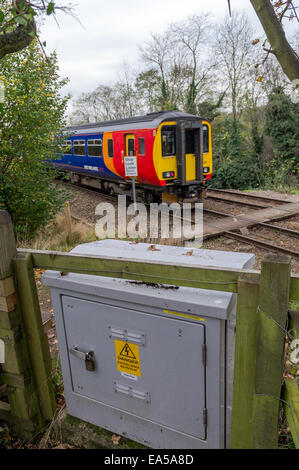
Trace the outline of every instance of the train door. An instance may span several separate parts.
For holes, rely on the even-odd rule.
[[[129,134],[127,135],[126,136],[126,156],[135,156],[136,154],[135,136],[133,134]]]
[[[196,131],[192,129],[186,129],[185,132],[185,153],[186,175],[186,182],[194,181],[197,179],[196,176],[196,164],[195,147],[196,135]]]
[[[178,178],[183,185],[189,185],[192,183],[197,184],[203,180],[203,160],[202,137],[202,125],[200,121],[179,121],[177,127],[177,152],[178,174]]]

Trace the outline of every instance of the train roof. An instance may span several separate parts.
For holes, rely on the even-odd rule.
[[[65,133],[79,134],[86,133],[97,133],[102,130],[108,131],[139,129],[156,128],[164,121],[175,121],[183,118],[187,118],[190,120],[202,120],[203,118],[194,115],[176,111],[162,111],[160,112],[155,112],[140,116],[125,119],[105,121],[91,124],[72,126],[65,129]]]

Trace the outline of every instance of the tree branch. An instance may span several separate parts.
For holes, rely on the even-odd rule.
[[[29,45],[34,39],[32,32],[36,32],[36,26],[34,20],[28,25],[24,26],[20,25],[16,27],[16,29],[10,32],[0,35],[0,60],[6,55],[12,53],[17,52],[23,49]]]
[[[285,33],[279,20],[276,15],[270,0],[250,0],[262,25],[272,49],[284,72],[291,82],[292,81],[299,78],[299,60],[297,55],[287,40]]]

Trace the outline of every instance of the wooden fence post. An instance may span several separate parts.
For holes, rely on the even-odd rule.
[[[35,386],[31,368],[19,301],[15,292],[15,287],[13,275],[13,266],[12,259],[16,254],[16,244],[11,219],[8,213],[4,211],[0,211],[0,337],[4,343],[5,361],[0,367],[0,384],[5,386],[8,395],[9,403],[0,403],[0,418],[10,421],[15,427],[19,435],[26,439],[32,437],[32,433],[41,427],[42,421],[38,401],[35,394]]]
[[[66,225],[68,236],[68,241],[71,245],[73,236],[72,223],[72,219],[71,215],[69,202],[66,202],[65,205],[64,211],[65,213]]]
[[[51,420],[54,415],[56,407],[55,396],[53,386],[51,380],[51,366],[48,343],[43,328],[42,320],[33,269],[31,254],[20,254],[19,252],[13,261],[15,274],[17,281],[17,289],[20,299],[23,320],[26,333],[31,363],[34,375],[37,391],[42,413],[45,420]]]
[[[259,299],[259,276],[255,274],[244,274],[240,276],[238,283],[238,295],[236,325],[236,334],[234,372],[234,377],[233,400],[230,445],[231,449],[246,449],[251,448],[253,431],[252,414],[255,373],[256,350],[257,336],[257,328],[258,320],[257,311]]]
[[[278,427],[279,405],[283,380],[283,366],[285,338],[290,286],[291,260],[290,256],[269,254],[264,257],[261,273],[258,316],[258,337],[255,376],[255,388],[253,398],[253,434],[252,447],[260,449],[272,449],[277,447],[278,439]]]

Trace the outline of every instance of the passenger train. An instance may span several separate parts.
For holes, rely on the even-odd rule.
[[[195,199],[203,197],[207,182],[212,177],[212,157],[211,126],[208,120],[189,114],[173,111],[163,111],[126,119],[102,122],[93,124],[73,126],[66,129],[62,137],[62,155],[58,155],[56,160],[52,161],[52,165],[70,173],[72,181],[97,188],[110,194],[125,194],[130,195],[131,187],[130,178],[126,177],[124,161],[126,156],[137,156],[138,175],[135,179],[136,185],[137,200],[143,201],[147,203],[163,201],[168,202],[178,200]]]

